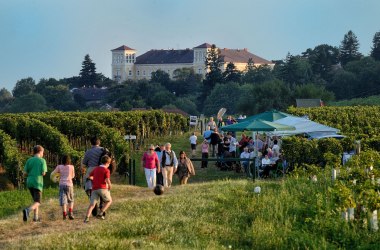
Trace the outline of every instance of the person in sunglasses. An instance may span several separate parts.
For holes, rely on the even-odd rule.
[[[145,173],[148,188],[153,189],[156,185],[156,172],[159,173],[161,172],[160,167],[160,165],[157,154],[154,150],[155,149],[154,145],[150,145],[147,151],[143,153],[141,165]]]

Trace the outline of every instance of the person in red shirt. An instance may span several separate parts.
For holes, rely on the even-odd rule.
[[[112,202],[112,199],[110,193],[111,186],[110,175],[110,171],[108,168],[111,162],[111,158],[106,155],[101,158],[101,165],[94,168],[94,170],[90,173],[89,177],[92,181],[92,188],[91,199],[90,204],[87,211],[86,217],[84,221],[85,223],[89,222],[89,218],[91,213],[95,206],[99,202],[100,196],[104,203],[102,209],[98,213],[96,217],[100,219],[105,219],[104,212],[108,209]]]

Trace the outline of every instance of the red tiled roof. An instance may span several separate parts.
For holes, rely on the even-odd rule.
[[[122,46],[121,46],[115,49],[114,49],[110,51],[124,50],[122,51],[129,50],[135,50],[125,45],[124,45]]]
[[[204,43],[196,47],[193,48],[210,48],[213,46],[207,43]]]
[[[272,62],[258,56],[251,53],[246,49],[228,49],[224,48],[226,49],[220,49],[220,56],[223,62],[228,63],[230,62],[235,63],[247,63],[250,58],[252,58],[253,62],[256,64],[273,64]]]

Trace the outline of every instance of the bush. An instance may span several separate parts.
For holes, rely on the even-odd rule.
[[[4,175],[0,175],[0,191],[9,191],[14,189],[14,186],[12,182]]]

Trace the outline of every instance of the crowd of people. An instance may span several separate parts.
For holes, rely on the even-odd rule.
[[[241,139],[237,140],[235,132],[224,132],[220,130],[220,127],[224,125],[230,125],[237,122],[233,117],[229,116],[225,122],[219,119],[218,125],[214,122],[214,118],[210,117],[207,127],[203,134],[203,140],[201,149],[203,161],[202,162],[202,167],[207,167],[207,159],[210,153],[211,156],[223,159],[223,161],[217,162],[222,170],[232,170],[234,162],[225,161],[229,158],[233,158],[248,159],[238,163],[244,170],[248,177],[252,177],[252,165],[259,170],[259,176],[268,177],[270,171],[276,169],[277,165],[282,165],[286,163],[281,154],[281,138],[276,136],[271,137],[266,135],[256,134],[256,138],[248,136],[244,133],[241,134]]]
[[[89,222],[91,214],[99,219],[104,220],[108,209],[112,203],[112,199],[110,191],[112,186],[110,177],[116,167],[115,163],[108,150],[100,146],[100,141],[96,136],[90,139],[92,147],[86,151],[82,163],[83,185],[84,190],[89,198],[89,205],[84,220],[85,223]],[[174,173],[178,176],[180,184],[186,184],[191,175],[195,175],[195,169],[193,164],[184,151],[180,151],[178,160],[175,152],[171,148],[171,143],[157,146],[149,145],[148,150],[142,155],[141,165],[145,175],[148,187],[153,190],[155,186],[159,184],[169,189],[172,186]],[[43,178],[47,172],[47,166],[46,161],[43,157],[44,153],[44,148],[37,144],[33,149],[33,157],[29,158],[26,163],[24,169],[24,175],[26,178],[27,187],[31,194],[33,201],[31,205],[23,210],[23,220],[28,222],[31,212],[33,212],[33,222],[39,222],[39,208],[42,199],[43,183]],[[59,203],[62,208],[63,221],[67,219],[71,220],[75,219],[73,211],[74,207],[74,195],[73,180],[75,177],[75,172],[69,155],[64,155],[60,164],[54,169],[50,176],[59,174]],[[191,142],[196,146],[196,137],[194,132]]]
[[[240,141],[236,139],[236,134],[232,132],[222,132],[219,126],[234,124],[236,120],[229,116],[225,122],[219,121],[217,125],[211,116],[203,135],[203,140],[200,147],[202,158],[201,168],[207,168],[209,155],[222,159],[219,163],[226,162],[225,158],[238,158],[246,160],[228,162],[232,164],[240,164],[248,177],[253,177],[252,165],[260,169],[259,176],[267,177],[271,169],[279,163],[286,164],[281,154],[281,139],[274,137],[263,137],[257,134],[255,140],[242,132]],[[90,203],[87,210],[84,222],[89,222],[91,214],[100,219],[105,219],[106,211],[112,203],[112,198],[110,192],[112,186],[110,176],[117,166],[107,150],[100,146],[100,140],[94,136],[91,140],[92,147],[86,151],[82,163],[83,185],[85,191],[89,198]],[[174,173],[178,176],[180,185],[187,184],[189,178],[195,174],[195,168],[191,160],[184,151],[179,151],[179,159],[169,143],[158,145],[150,145],[142,155],[141,166],[144,171],[148,188],[153,190],[158,185],[168,188],[172,187]],[[33,148],[33,156],[27,160],[24,169],[24,175],[27,179],[27,187],[30,191],[33,202],[28,208],[23,209],[23,220],[28,221],[31,212],[33,211],[33,221],[39,221],[39,208],[41,201],[43,186],[43,177],[47,171],[47,166],[44,157],[44,148],[38,145]],[[61,162],[51,174],[60,173],[59,186],[59,203],[62,208],[63,219],[74,220],[74,196],[73,179],[75,175],[74,167],[71,163],[70,156],[64,155]],[[197,137],[194,131],[189,139],[192,158],[197,154]]]
[[[152,189],[158,184],[168,188],[172,186],[174,174],[177,174],[180,182],[180,184],[186,184],[191,175],[195,175],[195,170],[193,164],[184,151],[179,151],[179,158],[177,158],[176,153],[172,150],[170,142],[163,145],[156,145],[158,146],[150,145],[147,151],[143,153],[141,164],[143,170],[144,170],[148,187],[148,188]],[[191,139],[191,142],[196,146],[196,137],[195,140]]]

